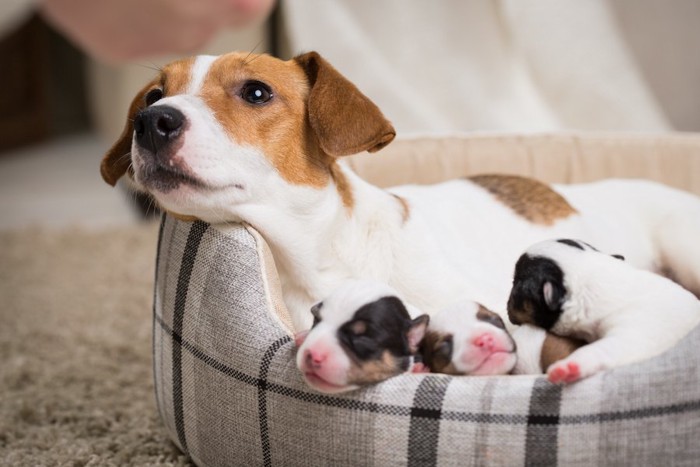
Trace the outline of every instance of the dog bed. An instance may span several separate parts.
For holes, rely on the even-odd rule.
[[[608,371],[566,387],[552,385],[541,376],[455,377],[440,375],[403,375],[364,389],[340,395],[323,395],[307,387],[296,368],[291,326],[281,295],[272,256],[262,237],[248,225],[220,225],[180,221],[164,215],[160,231],[154,300],[154,370],[157,404],[165,426],[173,441],[199,465],[401,466],[406,465],[610,465],[692,465],[700,458],[700,328],[694,330],[673,349],[651,360]],[[541,135],[537,136],[468,136],[445,138],[419,138],[397,141],[379,154],[353,156],[350,163],[364,178],[383,186],[409,182],[426,183],[475,173],[494,172],[530,175],[546,181],[575,182],[615,176],[649,177],[700,194],[700,136]]]

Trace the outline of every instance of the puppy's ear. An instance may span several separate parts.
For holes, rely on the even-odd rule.
[[[146,106],[144,99],[145,94],[157,84],[161,81],[159,78],[153,80],[140,91],[137,94],[130,105],[125,126],[119,138],[107,152],[103,158],[101,163],[100,170],[102,177],[108,184],[114,186],[117,182],[129,169],[131,162],[131,149],[133,133],[133,120],[137,112]]]
[[[419,316],[412,321],[407,334],[409,349],[410,353],[413,354],[417,353],[421,343],[425,336],[429,321],[429,317],[426,313]]]
[[[363,151],[375,152],[381,149],[395,138],[395,130],[376,105],[360,92],[357,87],[345,78],[316,52],[309,52],[293,59],[304,69],[311,87],[308,100],[308,116],[311,127],[317,136],[321,147],[328,154],[335,157],[353,154]]]
[[[550,310],[555,311],[559,308],[564,297],[562,291],[551,282],[547,280],[543,286],[542,291],[545,303]]]

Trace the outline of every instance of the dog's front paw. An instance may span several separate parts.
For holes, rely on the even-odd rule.
[[[565,383],[571,383],[577,381],[582,378],[582,373],[579,364],[573,361],[562,360],[552,364],[547,371],[547,376],[549,381],[556,384]]]
[[[309,330],[305,330],[307,331],[301,331],[295,334],[294,337],[294,341],[296,348],[301,347],[301,346],[304,342],[305,341],[308,334],[309,334]]]

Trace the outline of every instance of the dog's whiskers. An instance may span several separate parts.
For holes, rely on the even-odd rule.
[[[162,73],[162,68],[152,62],[148,62],[151,64],[149,65],[148,65],[141,63],[136,63],[136,65],[141,67],[153,70],[157,72]]]
[[[248,59],[257,49],[263,43],[264,39],[261,39],[249,52],[244,59],[243,62],[244,65],[247,65],[260,56],[253,57],[249,62]]]

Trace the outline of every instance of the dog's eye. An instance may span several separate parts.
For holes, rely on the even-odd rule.
[[[155,88],[148,91],[148,92],[145,96],[145,102],[148,107],[163,98],[163,90],[159,88]]]
[[[243,87],[241,93],[241,97],[246,101],[252,104],[263,104],[269,101],[273,96],[271,89],[266,84],[256,81],[249,81]]]

